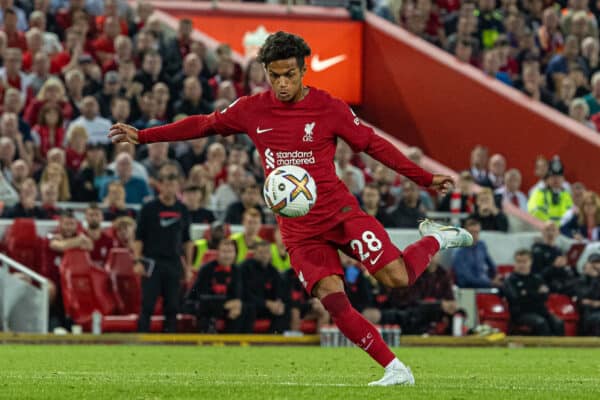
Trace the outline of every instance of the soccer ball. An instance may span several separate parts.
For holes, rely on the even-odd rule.
[[[303,168],[296,166],[280,166],[272,171],[266,179],[263,189],[263,195],[266,203],[274,213],[286,217],[297,217],[306,215],[316,202],[317,196],[316,185],[314,180],[310,174]]]

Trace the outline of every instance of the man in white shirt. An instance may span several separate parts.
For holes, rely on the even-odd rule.
[[[76,124],[84,126],[89,134],[88,143],[91,144],[100,144],[107,145],[111,142],[106,133],[109,131],[112,124],[110,120],[104,118],[99,115],[99,106],[95,97],[91,96],[87,96],[83,98],[81,106],[81,116],[71,122],[72,124]]]
[[[502,200],[513,204],[522,210],[527,212],[527,206],[528,198],[520,189],[522,179],[520,170],[512,168],[505,172],[504,179],[504,185],[499,188],[495,191],[496,195],[502,196]]]

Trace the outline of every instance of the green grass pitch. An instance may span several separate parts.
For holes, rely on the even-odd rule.
[[[416,379],[416,387],[371,388],[366,386],[369,381],[381,378],[382,370],[357,348],[281,347],[88,346],[52,346],[0,345],[0,399],[231,399],[235,400],[258,399],[343,399],[453,399],[552,399],[600,399],[600,349],[527,348],[397,348],[394,352],[412,368]]]

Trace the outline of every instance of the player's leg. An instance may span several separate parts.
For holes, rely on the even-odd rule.
[[[344,285],[341,276],[343,272],[338,253],[336,248],[324,242],[315,243],[289,247],[291,262],[306,290],[321,301],[322,305],[329,313],[332,320],[344,335],[354,343],[368,353],[374,360],[387,369],[393,367],[402,366],[402,371],[397,372],[387,384],[413,384],[414,380],[411,373],[395,356],[386,344],[374,325],[369,322],[356,310],[352,307],[344,290]]]

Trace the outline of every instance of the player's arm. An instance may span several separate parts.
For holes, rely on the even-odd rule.
[[[410,160],[390,142],[384,138],[376,134],[373,129],[361,123],[360,120],[346,104],[341,101],[336,101],[335,109],[337,131],[338,135],[350,145],[354,151],[361,151],[366,153],[389,168],[402,175],[407,177],[419,185],[425,187],[433,187],[443,192],[449,189],[453,182],[451,177],[444,175],[434,175],[420,167]]]
[[[161,142],[184,141],[214,135],[220,135],[225,136],[246,131],[245,126],[246,115],[248,115],[247,106],[247,97],[236,100],[227,109],[206,115],[195,115],[184,118],[176,122],[160,126],[139,130],[132,126],[120,123],[113,125],[108,134],[113,143],[126,142],[137,144]]]

